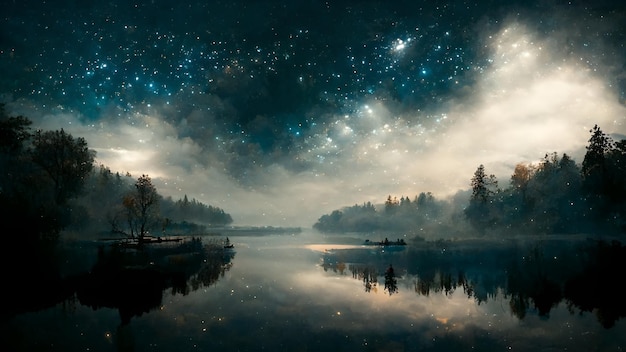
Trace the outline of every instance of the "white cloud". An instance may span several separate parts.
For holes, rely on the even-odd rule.
[[[488,173],[495,173],[505,186],[516,163],[539,159],[547,152],[569,153],[580,163],[593,125],[598,124],[604,132],[626,134],[624,126],[625,108],[600,74],[589,70],[568,53],[561,53],[558,38],[540,39],[529,29],[518,23],[512,23],[500,33],[493,33],[487,44],[492,50],[492,65],[484,69],[474,86],[463,88],[471,94],[441,104],[440,110],[393,116],[392,102],[364,101],[360,113],[351,117],[337,116],[332,123],[318,127],[317,139],[307,140],[306,148],[298,157],[315,166],[299,173],[277,164],[265,166],[245,188],[233,180],[212,144],[182,136],[194,128],[183,120],[184,133],[156,113],[134,113],[126,118],[103,116],[96,124],[87,124],[73,114],[59,113],[42,116],[32,112],[21,112],[35,120],[40,128],[55,129],[62,127],[74,135],[84,137],[98,153],[97,160],[116,171],[151,175],[161,193],[176,198],[185,195],[222,208],[233,216],[236,224],[260,225],[311,226],[320,216],[338,208],[368,201],[382,202],[388,194],[412,196],[429,191],[441,198],[468,187],[470,179],[478,164],[484,164]]]

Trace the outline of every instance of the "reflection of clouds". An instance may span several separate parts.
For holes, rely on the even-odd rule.
[[[467,328],[498,329],[514,328],[518,323],[518,319],[502,309],[500,300],[479,305],[460,290],[448,296],[438,293],[423,297],[413,291],[412,283],[402,279],[398,280],[399,291],[390,297],[383,289],[383,279],[379,277],[378,292],[364,292],[363,283],[349,275],[325,275],[318,270],[308,275],[294,277],[295,286],[301,290],[300,295],[306,295],[315,292],[309,299],[313,300],[313,304],[320,307],[342,307],[342,316],[349,316],[352,321],[349,327],[345,325],[330,319],[324,323],[339,329],[358,330],[364,329],[383,332],[395,329],[404,330],[410,327],[423,326],[434,330],[430,333],[439,334],[440,328],[450,332]]]
[[[558,348],[578,351],[597,350],[616,350],[625,342],[621,332],[626,326],[626,320],[620,320],[612,330],[604,330],[592,313],[570,314],[564,301],[551,310],[549,318],[540,317],[531,309],[522,321],[509,312],[508,298],[499,294],[479,304],[459,288],[453,294],[432,293],[427,297],[414,292],[414,277],[402,277],[398,279],[399,292],[391,296],[382,290],[383,279],[379,279],[379,290],[365,293],[362,281],[353,278],[348,271],[345,276],[326,272],[316,265],[321,257],[319,236],[309,231],[295,236],[231,237],[238,251],[231,270],[211,288],[190,293],[187,297],[166,297],[163,309],[133,323],[155,321],[153,328],[192,338],[223,338],[222,334],[227,331],[234,336],[276,337],[276,331],[298,337],[320,334],[315,336],[383,337],[384,341],[395,341],[410,349],[410,342],[421,342],[420,348],[446,345],[446,339],[468,348],[495,345],[525,351]],[[332,243],[327,247],[339,247]]]
[[[460,290],[449,296],[434,294],[430,296],[421,296],[414,292],[412,278],[398,278],[399,293],[390,296],[383,289],[384,280],[380,277],[377,291],[365,292],[362,281],[353,278],[348,269],[344,275],[325,272],[316,264],[324,250],[330,248],[361,247],[357,245],[324,244],[318,242],[315,233],[304,232],[301,236],[246,239],[247,246],[237,256],[231,274],[230,281],[236,278],[237,282],[229,282],[239,287],[235,290],[248,290],[252,287],[258,289],[256,293],[261,299],[256,302],[245,303],[250,308],[263,310],[268,301],[276,305],[272,314],[287,314],[305,317],[312,328],[321,326],[344,330],[370,330],[384,333],[391,328],[404,330],[412,326],[426,326],[433,328],[437,325],[450,329],[463,329],[467,324],[487,329],[497,319],[501,319],[497,323],[504,328],[515,325],[517,320],[501,309],[502,302],[488,302],[480,306]]]

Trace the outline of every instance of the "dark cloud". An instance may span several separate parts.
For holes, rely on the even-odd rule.
[[[155,2],[14,2],[5,5],[0,25],[0,90],[10,112],[32,117],[38,126],[53,129],[63,128],[84,137],[98,152],[98,160],[118,170],[154,176],[162,190],[176,197],[186,193],[232,212],[236,221],[311,224],[318,215],[349,204],[383,200],[387,194],[412,195],[425,191],[448,196],[465,187],[477,164],[483,163],[505,178],[514,163],[532,160],[554,150],[580,156],[590,127],[599,123],[607,133],[624,133],[626,13],[623,5],[612,2],[500,2],[332,1]]]

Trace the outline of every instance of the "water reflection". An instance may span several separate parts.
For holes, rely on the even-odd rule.
[[[398,278],[410,283],[415,293],[422,296],[437,294],[451,296],[459,290],[477,304],[501,298],[508,302],[510,312],[521,321],[531,312],[546,320],[554,308],[564,301],[571,314],[593,313],[604,328],[608,329],[614,326],[616,321],[626,316],[626,302],[610,288],[626,265],[626,247],[619,242],[589,241],[583,242],[544,241],[522,243],[513,241],[496,243],[482,242],[452,242],[442,241],[415,245],[401,253],[387,252],[359,247],[327,250],[323,253],[321,265],[324,271],[344,275],[347,267],[353,278],[362,281],[365,293],[376,292],[379,279],[384,279],[384,291],[390,295],[398,292]]]
[[[397,281],[395,273],[395,271],[392,265],[390,265],[385,272],[384,279],[385,277],[385,291],[389,293],[390,296],[398,291]]]
[[[132,317],[139,316],[161,306],[163,291],[170,289],[172,295],[186,295],[193,291],[213,285],[230,269],[236,252],[231,246],[225,247],[217,240],[203,242],[200,238],[188,238],[179,242],[150,244],[140,250],[119,244],[101,245],[97,247],[97,261],[89,270],[45,282],[46,294],[32,297],[28,296],[12,298],[16,308],[11,314],[40,310],[61,303],[72,307],[78,303],[96,310],[103,308],[118,309],[122,325],[128,324]]]
[[[623,265],[623,246],[605,242],[542,241],[538,243],[515,241],[489,243],[483,241],[408,243],[403,250],[389,251],[377,246],[363,246],[363,240],[321,238],[317,233],[268,236],[239,236],[229,233],[237,251],[235,266],[232,254],[217,248],[207,269],[187,251],[175,252],[171,248],[152,254],[122,253],[127,269],[142,269],[144,265],[174,268],[181,276],[168,276],[158,285],[161,303],[156,308],[124,307],[128,323],[120,324],[120,302],[95,301],[96,310],[80,302],[74,289],[74,309],[69,313],[61,303],[48,309],[18,315],[7,326],[4,342],[14,351],[120,350],[144,351],[159,350],[193,351],[200,350],[241,351],[316,351],[393,350],[416,351],[570,350],[574,351],[619,350],[626,346],[625,319],[615,318],[613,328],[603,328],[595,314],[602,311],[601,303],[615,308],[614,313],[621,318],[617,293],[608,291],[619,282],[619,270],[609,265]],[[568,291],[573,287],[578,293],[581,285],[596,289],[588,310]],[[117,261],[108,248],[100,259],[94,246],[93,261],[85,266],[89,272],[97,266]],[[553,306],[555,299],[549,288],[553,282],[558,284],[561,300]],[[133,282],[120,288],[129,295]],[[176,283],[176,277],[185,278],[185,285]],[[384,277],[391,265],[394,274]],[[597,264],[605,259],[609,264]]]

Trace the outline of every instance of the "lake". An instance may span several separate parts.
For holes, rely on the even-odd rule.
[[[363,245],[365,240],[380,241],[384,239],[364,236],[327,236],[308,230],[298,233],[229,235],[234,250],[223,250],[220,236],[200,237],[203,253],[196,253],[198,242],[181,249],[170,243],[145,254],[115,256],[98,247],[98,242],[73,242],[64,248],[65,257],[58,266],[60,280],[23,280],[24,284],[10,286],[15,296],[4,304],[11,313],[3,315],[3,340],[10,351],[414,351],[623,351],[626,347],[626,308],[619,284],[623,276],[625,247],[616,242],[552,237],[524,239],[417,242],[405,237],[406,246]]]

